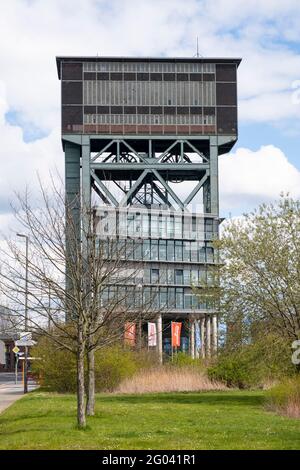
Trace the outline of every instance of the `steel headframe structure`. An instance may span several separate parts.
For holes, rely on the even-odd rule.
[[[170,350],[170,320],[181,320],[188,325],[182,332],[188,338],[182,348],[188,347],[192,356],[208,356],[217,349],[217,311],[210,309],[194,296],[190,284],[199,282],[202,271],[219,262],[210,241],[218,236],[219,216],[218,156],[231,150],[237,139],[237,107],[236,74],[240,59],[184,59],[96,57],[57,57],[58,74],[62,84],[62,139],[65,156],[65,181],[67,202],[71,204],[76,199],[95,211],[94,194],[101,203],[100,214],[111,209],[116,215],[123,210],[134,222],[134,231],[115,235],[141,247],[135,261],[143,264],[144,276],[141,280],[145,289],[157,289],[159,306],[166,305],[165,312],[157,317],[159,353]],[[201,199],[196,211],[191,210],[197,197]],[[88,223],[88,220],[78,220],[78,229]],[[188,220],[189,230],[185,230],[184,220]],[[188,254],[192,246],[196,249],[194,254]],[[81,213],[75,206],[74,213]],[[104,217],[98,218],[104,223]]]

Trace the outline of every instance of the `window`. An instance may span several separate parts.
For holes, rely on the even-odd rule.
[[[143,260],[150,260],[150,240],[144,240],[143,245]]]
[[[151,217],[151,236],[153,237],[157,237],[159,236],[158,229],[158,216],[152,214]]]
[[[169,238],[173,238],[174,236],[174,215],[169,215],[171,216],[167,217],[167,237]]]
[[[205,251],[205,247],[203,245],[199,245],[199,261],[201,262],[205,262],[206,260]]]
[[[134,214],[129,213],[127,216],[127,230],[128,236],[130,236],[134,235]]]
[[[185,285],[190,285],[190,271],[189,269],[185,269],[183,272],[183,281]]]
[[[191,272],[191,283],[195,285],[198,285],[198,270],[194,269],[192,269]]]
[[[160,284],[167,284],[167,269],[165,268],[160,268],[159,273],[160,273],[159,280]]]
[[[182,238],[182,217],[175,217],[175,238]]]
[[[151,290],[152,304],[154,308],[159,308],[159,290],[156,286],[155,288],[151,288]]]
[[[166,307],[167,305],[168,299],[168,295],[167,288],[161,288],[160,291],[160,307]]]
[[[167,260],[170,261],[174,261],[174,241],[172,240],[167,240]]]
[[[178,261],[182,261],[182,241],[176,241],[175,244],[175,260]]]
[[[151,269],[151,283],[154,284],[159,283],[159,269]]]
[[[195,242],[191,242],[191,261],[193,262],[197,262],[198,260],[197,243]]]
[[[144,269],[144,283],[148,283],[146,284],[150,283],[150,269]]]
[[[171,308],[175,308],[175,288],[168,288],[168,307]]]
[[[151,302],[151,291],[150,287],[145,287],[143,290],[143,297],[144,305],[148,306]]]
[[[199,270],[199,284],[201,285],[205,285],[206,283],[206,270],[204,267]]]
[[[126,244],[126,258],[129,259],[133,259],[134,255],[134,247],[133,240],[131,239],[127,239]]]
[[[183,247],[183,261],[190,261],[190,242],[184,242]]]
[[[177,269],[175,271],[175,284],[179,284],[179,285],[183,284],[183,270]]]
[[[167,249],[166,240],[159,240],[159,260],[165,261],[166,259],[167,253]]]
[[[135,240],[134,246],[135,250],[134,256],[135,260],[141,260],[142,258],[142,242],[139,240]]]
[[[183,298],[183,288],[176,288],[176,309],[183,309],[183,303],[184,305]]]
[[[190,292],[186,291],[185,290],[184,299],[184,308],[187,309],[191,309],[192,307],[192,294]]]
[[[213,263],[214,261],[214,252],[212,247],[208,246],[207,246],[206,250],[207,260],[208,263]]]
[[[158,240],[151,240],[151,260],[158,260]]]
[[[143,214],[142,217],[142,234],[144,237],[148,237],[149,235],[149,215],[147,214]]]
[[[168,284],[173,284],[175,283],[174,274],[174,269],[168,269],[167,280]]]
[[[167,235],[166,230],[166,219],[161,213],[159,216],[159,237],[166,238]]]

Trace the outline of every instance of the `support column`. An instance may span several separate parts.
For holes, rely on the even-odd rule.
[[[190,354],[193,360],[195,357],[195,321],[196,320],[192,319],[189,321],[190,333]]]
[[[87,253],[87,240],[91,227],[90,228],[91,220],[91,185],[90,162],[90,141],[88,136],[84,140],[82,147],[81,163],[82,167],[81,193],[82,213],[82,233],[83,253]]]
[[[208,315],[206,315],[206,357],[210,358],[211,356],[211,323],[210,316]]]
[[[205,356],[205,319],[204,317],[200,319],[200,329],[201,347],[201,356],[204,360]]]
[[[214,215],[219,216],[219,200],[218,177],[218,155],[217,136],[211,136],[210,139],[210,200],[211,210],[210,212]]]
[[[212,316],[212,351],[214,355],[217,353],[218,341],[218,336],[217,319],[217,315],[215,312]]]
[[[162,316],[160,313],[157,317],[157,350],[159,358],[159,362],[162,363],[163,361],[163,352],[162,343],[163,345],[162,336]]]
[[[81,229],[80,219],[81,203],[80,168],[81,146],[63,140],[65,157],[65,200],[66,226],[66,252],[65,281],[66,291],[68,292],[72,291],[74,279],[73,272],[73,265],[76,261],[79,251],[80,253]],[[71,319],[73,314],[72,311],[72,306],[68,304],[66,296],[66,320]]]

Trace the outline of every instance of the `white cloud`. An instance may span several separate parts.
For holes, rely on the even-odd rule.
[[[4,221],[9,219],[10,205],[14,198],[14,191],[18,191],[22,192],[27,187],[33,197],[37,197],[37,175],[43,180],[46,187],[49,180],[49,172],[52,171],[55,178],[56,170],[62,171],[63,165],[63,155],[60,141],[59,128],[54,129],[47,138],[28,143],[23,142],[22,129],[16,126],[11,126],[5,122],[4,115],[8,108],[4,85],[0,81],[0,133],[1,137],[0,154],[1,167],[0,178],[0,213],[4,213],[4,220],[0,218],[0,230],[5,226]]]
[[[0,24],[1,59],[1,79],[6,82],[9,107],[18,109],[31,121],[50,132],[59,120],[59,82],[56,74],[55,55],[158,55],[181,55],[189,57],[194,56],[197,35],[199,39],[200,52],[205,56],[239,56],[243,58],[239,73],[239,95],[241,99],[241,119],[259,121],[269,119],[272,110],[271,101],[284,103],[285,114],[275,112],[273,120],[296,116],[300,119],[300,106],[290,106],[289,92],[294,80],[300,79],[300,55],[293,49],[300,37],[300,12],[298,0],[268,0],[262,1],[225,0],[140,0],[34,0],[10,0],[1,11]],[[281,44],[284,39],[292,44]],[[252,101],[243,103],[244,98]]]
[[[220,203],[223,211],[231,211],[237,208],[251,209],[262,202],[278,199],[281,192],[288,192],[294,198],[300,197],[300,172],[289,162],[287,158],[281,150],[272,145],[263,146],[255,152],[245,148],[240,148],[230,154],[219,157]]]
[[[19,190],[28,182],[33,188],[36,170],[46,179],[50,168],[63,167],[63,155],[60,142],[59,129],[60,82],[57,77],[55,55],[156,55],[192,57],[195,53],[197,35],[199,39],[200,53],[206,56],[239,56],[243,58],[239,71],[240,119],[245,121],[272,122],[277,126],[285,120],[295,121],[294,132],[299,132],[300,104],[292,104],[292,83],[300,77],[300,57],[297,51],[300,34],[300,9],[298,0],[248,0],[184,0],[38,0],[9,0],[1,10],[0,21],[1,65],[0,104],[1,163],[0,186],[0,212],[9,211],[9,201],[13,196],[12,190]],[[221,204],[226,208],[241,201],[260,201],[265,197],[276,197],[281,190],[291,189],[298,195],[299,174],[278,148],[265,147],[256,152],[241,148],[230,156],[220,157]],[[34,142],[24,143],[22,129],[5,124],[5,113],[10,110],[17,110],[24,120],[49,133],[49,136]]]

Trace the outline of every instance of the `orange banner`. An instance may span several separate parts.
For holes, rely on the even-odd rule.
[[[172,341],[172,348],[175,347],[180,347],[180,340],[182,323],[180,322],[171,322]]]
[[[129,345],[135,345],[136,337],[136,325],[137,324],[128,322],[126,323],[125,323],[124,342]]]

